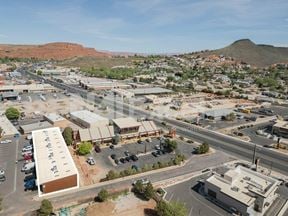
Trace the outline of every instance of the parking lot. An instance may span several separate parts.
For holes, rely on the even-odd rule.
[[[0,167],[4,169],[5,173],[6,179],[5,181],[0,183],[0,194],[3,199],[3,205],[5,212],[9,212],[9,209],[12,209],[17,206],[17,208],[24,210],[27,203],[31,202],[31,205],[38,205],[38,203],[32,202],[33,196],[37,195],[37,191],[24,191],[24,182],[25,174],[21,170],[24,164],[24,160],[22,156],[22,149],[25,143],[27,142],[22,135],[21,137],[17,138],[8,138],[12,140],[12,143],[6,144],[0,144]],[[17,200],[17,202],[14,201]]]
[[[86,155],[85,158],[91,157],[95,160],[96,164],[94,165],[82,164],[86,160],[77,159],[77,157],[74,159],[77,165],[83,167],[78,170],[82,170],[84,178],[88,177],[90,178],[83,181],[90,182],[96,182],[105,177],[109,170],[119,171],[118,172],[132,167],[140,169],[148,165],[152,166],[154,164],[160,162],[168,162],[175,157],[175,153],[170,153],[166,152],[159,155],[152,155],[152,152],[156,152],[156,146],[160,144],[160,140],[156,138],[152,138],[150,142],[146,142],[144,138],[142,144],[137,143],[137,142],[129,144],[118,145],[114,145],[114,148],[112,150],[109,146],[101,148],[101,152],[97,152],[93,149],[90,154]],[[177,140],[178,146],[176,153],[184,154],[187,159],[192,156],[193,149],[198,145],[196,143],[189,144],[181,140]],[[138,160],[131,159],[131,155],[137,155]],[[114,160],[110,157],[113,155],[113,158],[117,159],[119,162],[117,165]]]
[[[202,175],[194,178],[184,182],[165,188],[164,188],[167,193],[165,197],[166,201],[174,201],[183,203],[186,207],[188,212],[188,216],[209,216],[207,215],[219,216],[232,215],[227,212],[218,206],[214,204],[205,198],[203,195],[199,194],[198,190],[200,187],[200,185],[198,181],[207,178],[209,174],[204,174]]]

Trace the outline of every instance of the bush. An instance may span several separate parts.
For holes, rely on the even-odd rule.
[[[17,120],[20,116],[20,112],[18,111],[19,110],[13,107],[9,107],[11,108],[6,109],[5,113],[6,117],[10,120]]]
[[[46,199],[45,199],[43,200],[42,200],[40,208],[37,213],[37,215],[42,216],[49,216],[53,211],[53,207],[50,201]]]
[[[196,154],[204,154],[208,152],[210,147],[209,148],[209,144],[205,143],[201,144],[200,146],[196,148]]]
[[[101,189],[101,191],[99,192],[97,197],[100,202],[104,202],[108,199],[109,195],[108,191],[105,189]]]
[[[141,181],[137,181],[133,187],[132,191],[137,195],[139,195],[144,198],[144,199],[149,200],[154,196],[155,192],[153,186],[150,182],[146,185],[143,185]]]
[[[78,154],[81,155],[85,155],[90,153],[92,149],[93,146],[92,145],[90,142],[82,142],[79,146],[78,150]]]
[[[73,140],[73,133],[72,128],[68,127],[66,127],[63,132],[62,134],[65,141],[68,146],[72,144]]]
[[[158,202],[155,209],[157,213],[158,216],[187,216],[187,210],[184,204],[179,202],[171,202],[169,203],[162,200]]]
[[[178,144],[177,143],[175,140],[167,139],[166,138],[164,145],[164,146],[167,150],[168,152],[172,152],[177,149]]]

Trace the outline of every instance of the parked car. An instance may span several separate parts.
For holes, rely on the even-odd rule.
[[[153,151],[152,154],[154,157],[158,157],[159,156],[156,151]]]
[[[2,169],[0,169],[0,175],[5,175],[5,171]]]
[[[24,157],[24,160],[32,160],[33,158],[32,154],[26,154],[22,156]]]
[[[25,191],[30,190],[36,190],[37,188],[36,182],[35,179],[31,179],[31,180],[26,181],[24,185],[24,189]]]
[[[125,156],[130,156],[130,155],[129,151],[126,151],[124,152]]]
[[[101,152],[101,148],[97,145],[96,144],[94,148],[95,152],[100,153]]]
[[[21,171],[24,172],[31,169],[35,167],[35,162],[31,162],[31,163],[26,164],[22,167]]]
[[[22,152],[32,151],[33,148],[32,145],[28,145],[22,148]]]
[[[0,144],[7,144],[13,142],[10,140],[2,140],[1,142],[0,140]]]
[[[126,163],[126,162],[125,158],[120,158],[120,162],[122,163]]]
[[[93,157],[88,157],[86,161],[89,165],[95,165],[96,163]]]
[[[138,182],[140,182],[142,185],[146,185],[151,182],[146,178],[143,179],[140,179],[133,182],[132,185],[134,185]]]
[[[35,179],[35,175],[33,174],[31,175],[29,175],[24,178],[24,182],[26,182],[30,180]]]
[[[6,179],[5,175],[0,175],[0,182],[4,182]]]
[[[136,155],[132,155],[130,156],[131,160],[136,161],[138,160],[138,157]]]
[[[126,158],[125,156],[125,160],[128,162],[130,162],[131,159],[128,155]]]
[[[34,167],[30,169],[25,171],[26,176],[28,174],[36,173],[35,172],[35,167]]]
[[[158,150],[160,150],[160,148],[161,150],[160,145],[155,145],[155,149]]]
[[[110,145],[110,147],[109,145],[110,149],[114,149],[114,145]]]
[[[116,159],[116,155],[114,154],[113,153],[110,157],[114,160]]]
[[[118,159],[114,159],[115,164],[119,165],[118,164],[120,163]]]
[[[26,151],[22,152],[22,156],[24,157],[24,155],[33,155],[33,153],[30,149],[30,151]]]
[[[137,143],[139,144],[143,144],[145,143],[141,140],[138,140]]]
[[[147,138],[146,141],[148,142],[152,142],[152,139],[151,138]]]

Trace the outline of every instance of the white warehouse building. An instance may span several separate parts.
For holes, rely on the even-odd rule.
[[[105,118],[95,113],[91,112],[87,110],[81,110],[79,111],[75,111],[70,113],[70,116],[71,120],[72,120],[79,125],[86,128],[97,127],[105,126],[109,125],[109,119],[107,118]]]

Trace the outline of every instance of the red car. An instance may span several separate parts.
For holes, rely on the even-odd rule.
[[[32,154],[26,154],[22,157],[24,157],[24,160],[31,160],[33,158]]]

